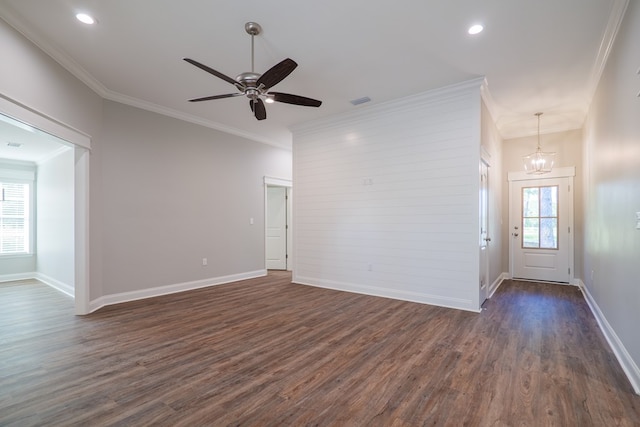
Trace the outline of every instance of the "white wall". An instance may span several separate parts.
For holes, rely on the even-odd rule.
[[[214,130],[105,100],[102,153],[104,234],[103,263],[105,295],[248,273],[265,272],[264,176],[291,179],[291,152]],[[202,266],[202,258],[207,258],[208,266]]]
[[[591,107],[585,128],[584,150],[585,160],[584,182],[585,239],[583,279],[592,302],[601,312],[601,320],[608,337],[628,374],[635,383],[636,392],[640,393],[640,334],[637,329],[640,324],[640,229],[636,229],[636,212],[640,212],[640,98],[636,96],[640,91],[640,75],[636,74],[640,66],[640,1],[630,1],[625,16],[611,52]]]
[[[489,218],[488,231],[488,236],[491,240],[488,245],[489,255],[489,285],[495,284],[497,286],[502,273],[509,271],[507,266],[502,263],[503,254],[503,246],[502,242],[503,228],[502,201],[505,196],[503,192],[506,187],[503,183],[502,168],[503,168],[502,151],[503,141],[495,125],[495,122],[492,117],[484,102],[482,104],[482,145],[489,157],[489,181],[488,220]]]
[[[311,123],[293,129],[294,200],[294,282],[472,310],[479,309],[478,193],[479,186],[481,79],[376,106],[360,108],[351,114]]]
[[[73,293],[75,284],[74,255],[74,150],[69,148],[56,156],[38,165],[37,192],[37,218],[36,222],[37,272],[42,280]]]

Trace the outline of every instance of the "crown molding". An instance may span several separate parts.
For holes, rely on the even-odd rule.
[[[153,103],[112,91],[107,89],[105,93],[102,97],[107,100],[113,101],[177,119],[209,128],[237,136],[283,149],[291,150],[291,147],[260,135],[248,132],[210,120],[205,119],[185,113]]]
[[[461,82],[438,88],[431,89],[426,91],[401,98],[375,104],[360,107],[356,110],[340,113],[295,125],[290,127],[291,131],[300,135],[310,132],[314,132],[323,129],[327,129],[356,121],[369,119],[377,114],[384,114],[399,113],[416,110],[429,105],[433,105],[447,101],[458,96],[467,96],[477,91],[478,95],[478,103],[480,99],[480,89],[485,80],[483,76]]]
[[[629,3],[629,0],[614,0],[611,12],[603,36],[591,75],[588,87],[588,98],[590,103],[594,96],[605,68],[609,56]]]
[[[76,62],[64,51],[55,46],[51,43],[37,30],[29,26],[10,8],[5,6],[0,17],[23,36],[58,63],[95,92],[103,98],[106,91],[106,87]]]
[[[25,23],[10,7],[4,7],[0,13],[0,17],[18,32],[92,90],[102,98],[139,108],[188,122],[224,132],[254,141],[281,148],[291,150],[290,146],[266,137],[213,121],[204,119],[146,101],[116,92],[109,89],[73,59],[68,53],[52,44],[39,32]]]

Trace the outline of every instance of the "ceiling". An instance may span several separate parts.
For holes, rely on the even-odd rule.
[[[542,133],[581,128],[610,45],[628,0],[393,0],[328,0],[315,2],[300,0],[246,0],[240,1],[190,0],[0,0],[0,16],[105,98],[133,105],[279,146],[291,147],[291,126],[323,117],[332,116],[478,77],[487,77],[490,110],[504,139],[534,134],[537,124],[534,112],[543,111]],[[246,98],[238,97],[190,104],[187,99],[234,92],[233,86],[181,60],[188,56],[232,77],[251,68],[251,41],[243,26],[248,21],[259,22],[264,32],[255,39],[255,70],[262,73],[288,56],[300,64],[294,72],[273,89],[323,100],[320,109],[277,103],[267,105],[268,120],[258,121],[252,115]],[[89,12],[99,21],[92,27],[77,21],[74,16],[78,12]],[[467,34],[468,26],[481,22],[486,29],[475,37]],[[349,100],[369,96],[372,102],[354,107]]]
[[[70,149],[70,144],[56,137],[31,126],[4,115],[0,113],[0,159],[18,160],[23,162],[38,163],[43,162],[57,155],[66,150]]]

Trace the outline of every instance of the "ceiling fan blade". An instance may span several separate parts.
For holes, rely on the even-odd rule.
[[[237,81],[205,65],[194,60],[189,58],[182,58],[187,62],[213,75],[234,85],[238,85]]]
[[[266,114],[266,110],[265,106],[263,102],[260,98],[258,98],[254,100],[250,100],[250,106],[257,120],[262,120],[266,119],[267,115]]]
[[[290,58],[286,58],[286,59],[277,64],[264,73],[257,81],[255,85],[259,87],[262,84],[265,90],[267,90],[280,82],[285,78],[297,67],[297,63]]]
[[[322,101],[317,100],[301,96],[284,93],[276,92],[269,92],[268,95],[273,95],[273,99],[278,102],[287,103],[296,105],[314,107],[319,107],[322,103]]]
[[[189,102],[196,102],[212,100],[227,98],[245,95],[242,93],[234,93],[232,94],[227,94],[210,96],[199,98],[194,99],[190,99]]]

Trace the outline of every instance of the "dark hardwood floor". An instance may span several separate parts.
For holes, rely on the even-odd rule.
[[[506,281],[480,314],[291,284],[288,273],[272,272],[268,277],[113,306],[84,317],[74,317],[72,300],[35,281],[0,283],[0,426],[133,425],[200,426],[205,425],[280,426],[332,425],[339,426],[617,426],[640,426],[640,397],[635,395],[577,288],[573,287]]]

